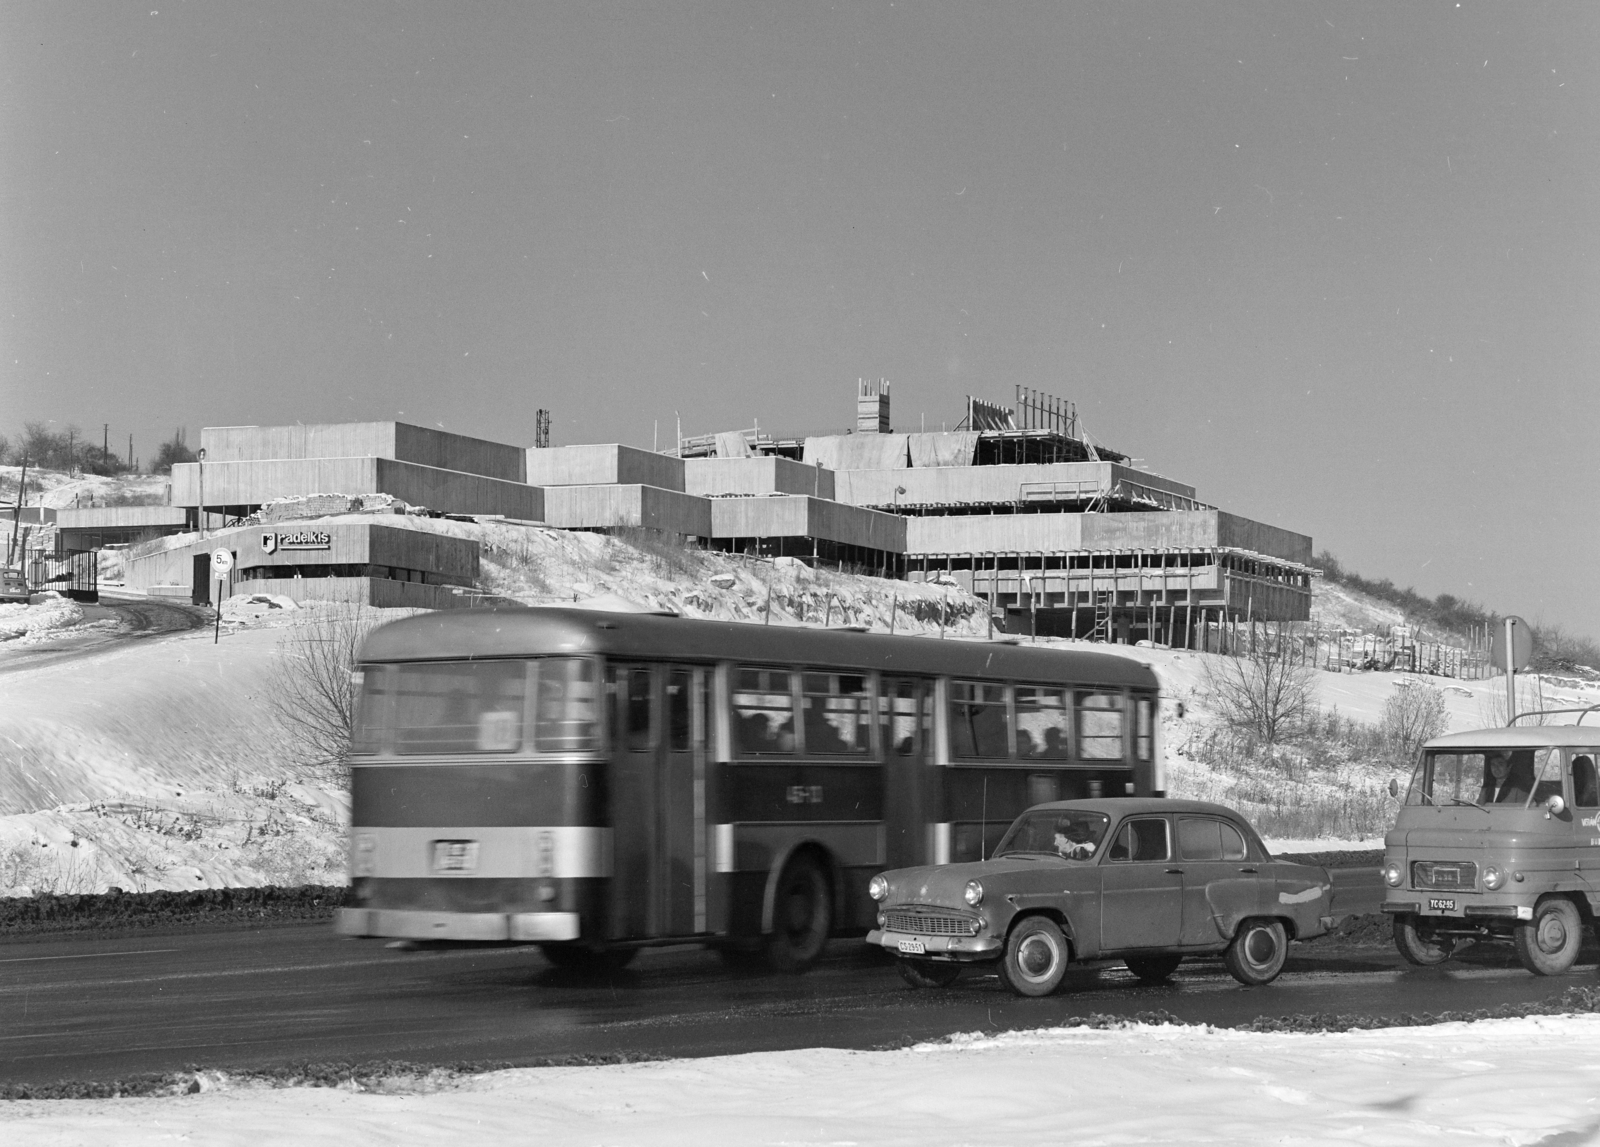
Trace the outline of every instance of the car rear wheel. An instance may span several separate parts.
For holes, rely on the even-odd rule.
[[[1249,986],[1265,985],[1275,979],[1282,970],[1287,954],[1287,935],[1283,924],[1276,920],[1258,918],[1243,922],[1225,953],[1224,960],[1229,972],[1242,984]]]
[[[1141,983],[1153,984],[1162,982],[1168,979],[1181,963],[1182,956],[1178,954],[1161,954],[1156,955],[1132,956],[1125,958],[1124,962],[1129,971],[1136,976]]]
[[[1577,957],[1582,937],[1582,921],[1574,904],[1563,897],[1554,897],[1541,902],[1536,906],[1532,920],[1517,924],[1513,937],[1518,958],[1527,970],[1537,975],[1559,975],[1569,970]]]
[[[901,958],[897,958],[897,967],[902,978],[910,987],[919,989],[948,987],[958,978],[961,968],[959,964]]]
[[[832,928],[831,890],[827,876],[816,858],[808,853],[801,853],[787,862],[780,876],[774,900],[773,929],[767,944],[767,961],[775,971],[800,973],[821,955]]]
[[[1000,980],[1012,991],[1022,996],[1039,997],[1050,995],[1059,988],[1070,962],[1069,947],[1060,929],[1053,921],[1041,916],[1027,917],[1014,927],[1008,939],[1000,965]]]
[[[1417,966],[1433,966],[1450,959],[1455,947],[1455,938],[1438,934],[1431,929],[1421,924],[1417,916],[1409,914],[1395,916],[1393,923],[1393,936],[1396,947],[1406,961]]]

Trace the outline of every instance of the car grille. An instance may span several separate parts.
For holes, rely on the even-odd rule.
[[[974,934],[975,920],[961,916],[890,910],[885,913],[886,923],[885,927],[887,931],[924,935],[953,935],[966,936]]]
[[[1458,861],[1446,862],[1415,861],[1412,865],[1412,887],[1424,889],[1454,889],[1471,890],[1477,886],[1477,865],[1473,862]]]

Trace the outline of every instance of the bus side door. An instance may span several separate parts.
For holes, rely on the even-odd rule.
[[[623,663],[608,667],[611,716],[612,773],[609,786],[613,853],[613,871],[610,894],[610,939],[642,938],[653,934],[655,906],[660,898],[659,867],[654,861],[660,847],[657,812],[661,730],[658,667]]]
[[[933,758],[932,727],[933,681],[885,676],[881,680],[881,732],[885,765],[884,822],[886,868],[900,868],[930,863],[927,827],[937,819],[933,786],[943,781],[941,773],[929,768]]]

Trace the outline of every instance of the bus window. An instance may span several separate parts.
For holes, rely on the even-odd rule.
[[[625,716],[627,720],[625,736],[626,748],[631,751],[643,751],[651,748],[652,671],[648,668],[632,668],[626,672]]]
[[[1016,686],[1017,758],[1064,759],[1070,755],[1070,734],[1069,713],[1066,690],[1031,686]]]
[[[393,704],[397,752],[408,755],[512,751],[520,747],[525,696],[525,662],[518,661],[416,663],[396,666]]]
[[[1121,694],[1081,692],[1077,696],[1077,710],[1079,733],[1079,755],[1082,759],[1093,760],[1121,759],[1124,754],[1123,738],[1124,714]]]
[[[953,681],[950,686],[951,730],[954,756],[971,758],[1005,758],[1009,756],[1006,686],[963,681]]]
[[[546,658],[537,663],[537,702],[535,724],[535,747],[540,752],[590,751],[598,747],[598,688],[595,661],[584,658]]]
[[[1148,698],[1139,698],[1136,702],[1136,720],[1135,743],[1136,759],[1142,762],[1151,761],[1153,754],[1153,702]]]
[[[685,669],[675,669],[669,672],[667,687],[667,715],[669,750],[673,752],[687,752],[691,749],[692,727],[691,713],[692,699],[692,672]]]
[[[390,697],[390,666],[373,665],[358,671],[359,681],[352,682],[358,689],[358,698],[353,723],[351,753],[356,754],[375,754],[381,746],[383,728],[388,722]]]
[[[907,757],[916,755],[919,750],[919,731],[923,724],[919,711],[920,689],[915,681],[900,680],[886,683],[887,693],[879,699],[880,712],[883,716],[883,735],[886,753]]]
[[[791,673],[783,670],[740,668],[736,671],[732,696],[736,745],[740,755],[794,753],[795,744],[793,701],[790,684]]]
[[[869,750],[870,698],[866,679],[863,675],[805,673],[801,675],[804,727],[804,750],[807,754],[828,755],[866,754]]]

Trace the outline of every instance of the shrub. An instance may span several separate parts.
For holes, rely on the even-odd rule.
[[[1443,692],[1419,680],[1413,680],[1410,684],[1397,687],[1385,703],[1382,721],[1384,743],[1391,761],[1398,766],[1407,766],[1415,759],[1423,743],[1445,732],[1449,724]]]

